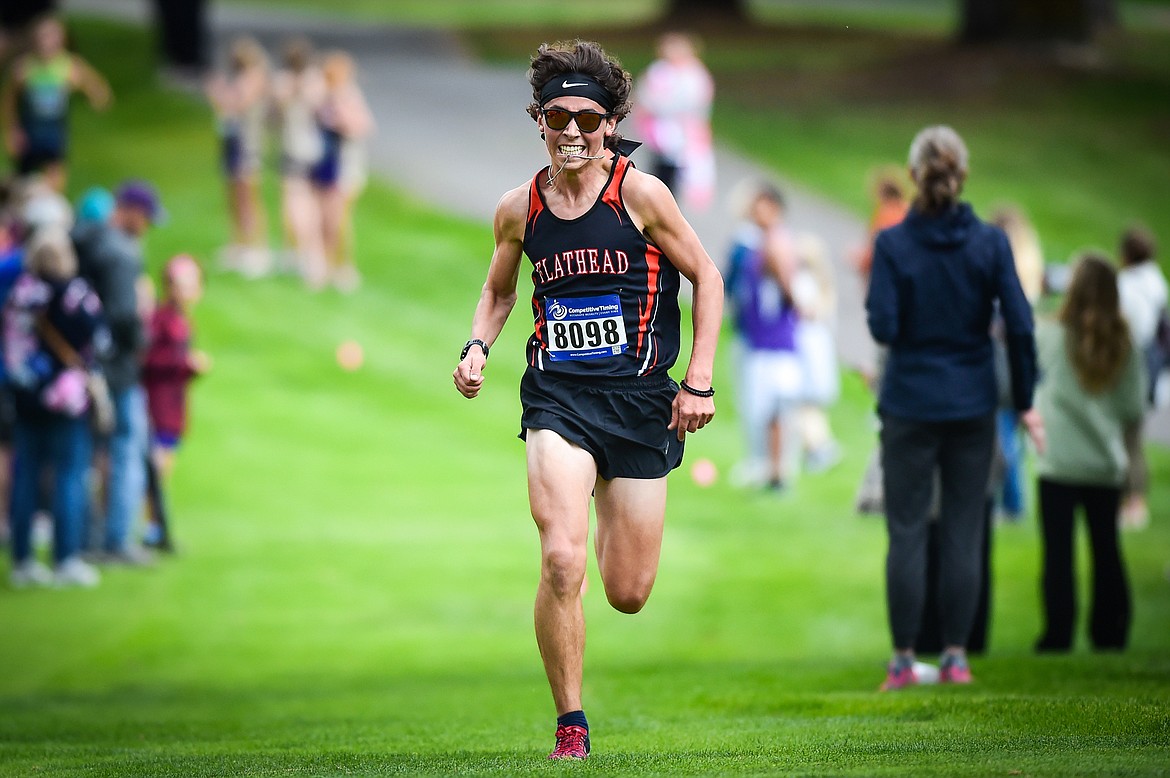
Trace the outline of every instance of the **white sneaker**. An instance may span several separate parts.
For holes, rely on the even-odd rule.
[[[271,271],[271,254],[267,248],[253,247],[245,247],[240,250],[238,270],[245,278],[256,279],[266,276]]]
[[[107,553],[102,557],[102,561],[107,564],[125,565],[131,567],[148,567],[156,563],[155,555],[147,549],[135,543],[131,543],[121,550]]]
[[[31,586],[50,586],[53,582],[53,574],[47,567],[34,558],[30,558],[13,567],[10,573],[9,580],[13,588],[21,589]]]
[[[919,684],[935,684],[939,682],[939,670],[938,666],[916,660],[911,667]]]
[[[38,511],[32,516],[31,539],[31,544],[34,549],[43,550],[49,549],[53,541],[54,520],[51,514],[45,511]]]
[[[72,556],[58,564],[54,577],[55,584],[62,587],[75,586],[90,588],[97,586],[100,582],[100,573],[95,567],[82,560],[79,556]]]

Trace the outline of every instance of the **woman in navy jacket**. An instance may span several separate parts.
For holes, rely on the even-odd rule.
[[[983,538],[983,502],[990,475],[996,431],[995,418],[999,395],[989,326],[997,304],[1005,325],[1013,404],[1039,447],[1043,445],[1041,419],[1031,408],[1036,373],[1032,313],[1018,280],[1006,234],[978,219],[968,204],[958,201],[967,173],[969,156],[961,137],[947,126],[924,128],[913,140],[908,160],[918,195],[904,222],[878,234],[866,306],[871,335],[890,350],[879,399],[889,549],[887,559],[887,603],[895,653],[882,689],[894,689],[917,682],[913,652],[925,600],[928,517],[936,472],[940,481],[940,613],[945,649],[940,661],[939,681],[965,683],[971,680],[965,649],[974,616],[980,583],[979,549]]]

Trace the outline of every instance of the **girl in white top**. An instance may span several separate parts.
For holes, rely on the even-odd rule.
[[[352,206],[363,180],[360,145],[371,135],[375,127],[371,112],[356,79],[354,62],[348,54],[336,50],[326,56],[322,65],[326,90],[317,117],[324,136],[336,138],[336,148],[331,151],[327,140],[325,155],[336,154],[336,160],[324,160],[318,166],[322,174],[314,177],[322,213],[323,237],[329,279],[342,291],[353,291],[361,281],[353,259]]]
[[[292,267],[312,284],[318,285],[325,279],[326,271],[321,216],[321,211],[310,180],[310,172],[324,151],[316,114],[325,96],[324,78],[320,68],[316,63],[311,43],[302,37],[286,42],[283,52],[283,67],[273,78],[272,97],[278,123],[281,147],[282,211],[286,241],[292,252]]]
[[[812,234],[799,234],[794,242],[797,269],[793,282],[792,296],[799,315],[796,330],[796,346],[804,378],[804,388],[799,423],[806,468],[811,472],[823,471],[835,465],[841,456],[831,428],[827,410],[834,404],[839,394],[839,369],[834,338],[836,324],[837,298],[835,281],[825,242]]]
[[[653,174],[678,193],[686,205],[696,210],[705,210],[712,202],[715,190],[715,159],[710,120],[714,91],[714,82],[710,73],[697,55],[695,42],[684,33],[672,32],[662,36],[658,48],[658,57],[639,80],[636,94],[638,127],[648,147],[656,156]]]
[[[230,212],[233,230],[233,244],[225,251],[224,264],[253,276],[265,274],[269,264],[267,245],[267,219],[260,193],[259,175],[262,157],[269,77],[267,56],[260,44],[252,37],[240,37],[232,44],[227,72],[218,74],[208,82],[206,92],[218,118],[223,152],[223,171],[226,177]]]
[[[1153,400],[1163,358],[1157,339],[1159,322],[1166,313],[1169,295],[1167,281],[1155,259],[1156,243],[1153,235],[1144,228],[1134,226],[1123,234],[1120,247],[1121,265],[1117,282],[1122,314],[1128,324],[1138,353],[1144,360],[1148,376],[1149,400]],[[1127,427],[1125,437],[1131,465],[1121,512],[1121,525],[1130,529],[1143,529],[1148,523],[1149,515],[1146,497],[1148,490],[1148,469],[1143,447],[1143,425],[1141,420]]]

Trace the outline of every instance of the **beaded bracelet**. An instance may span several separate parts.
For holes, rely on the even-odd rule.
[[[713,386],[706,390],[698,390],[688,385],[684,379],[680,384],[681,389],[693,395],[706,398],[714,396],[715,390]]]

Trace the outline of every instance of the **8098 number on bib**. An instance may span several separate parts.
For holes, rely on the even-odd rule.
[[[585,298],[545,298],[545,309],[548,337],[548,353],[551,360],[579,360],[605,358],[623,353],[628,346],[624,319],[618,294]]]

